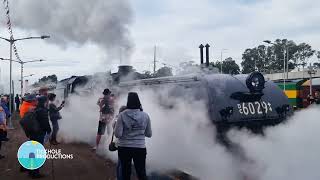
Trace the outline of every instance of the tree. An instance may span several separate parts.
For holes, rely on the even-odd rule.
[[[57,77],[54,73],[53,75],[45,76],[43,76],[43,77],[39,79],[38,83],[45,83],[50,82],[57,83],[58,81]]]
[[[289,71],[297,67],[301,64],[301,61],[305,62],[305,61],[314,54],[314,50],[312,50],[311,46],[305,43],[300,43],[302,44],[296,45],[295,41],[284,39],[276,39],[271,46],[260,45],[256,47],[252,48],[246,49],[242,56],[242,60],[241,64],[243,73],[249,73],[255,70],[268,73],[279,72],[283,71],[284,68],[284,62],[289,63],[285,65],[289,67]]]
[[[313,50],[311,46],[305,43],[302,43],[298,45],[298,48],[294,55],[294,59],[293,57],[294,62],[297,66],[302,65],[303,67],[308,63],[308,59],[314,55],[315,51],[316,50]]]
[[[316,67],[319,69],[320,69],[320,63],[317,63],[317,62],[312,65]]]
[[[177,73],[180,74],[180,75],[193,73],[200,72],[201,70],[200,66],[193,61],[189,61],[187,62],[183,62],[179,64],[179,68]]]
[[[226,59],[224,59],[226,60],[222,62],[222,73],[227,74],[232,74],[232,75],[236,74],[240,74],[240,68],[238,64],[230,57]],[[216,68],[217,66],[221,71],[220,67],[221,69],[221,62],[217,62],[216,64]]]
[[[172,68],[165,66],[163,67],[162,67],[156,71],[156,73],[152,76],[157,77],[162,77],[171,76],[173,75],[172,70]]]
[[[153,77],[153,74],[149,71],[145,71],[141,74],[140,75],[140,79],[148,79]]]

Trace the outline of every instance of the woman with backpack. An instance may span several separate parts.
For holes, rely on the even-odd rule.
[[[121,166],[122,176],[123,180],[130,180],[131,174],[131,165],[133,160],[137,175],[139,180],[147,180],[146,171],[146,154],[147,154],[145,142],[145,137],[152,137],[151,123],[148,114],[142,111],[142,107],[137,93],[133,92],[128,93],[127,109],[119,114],[115,129],[115,135],[118,139],[118,156],[121,162]]]
[[[64,101],[62,102],[60,106],[57,107],[55,104],[56,94],[52,93],[50,93],[49,95],[48,93],[49,105],[49,115],[52,125],[52,133],[51,137],[50,142],[52,145],[58,145],[59,143],[56,139],[59,128],[59,125],[58,120],[62,119],[62,118],[59,111],[64,107]]]

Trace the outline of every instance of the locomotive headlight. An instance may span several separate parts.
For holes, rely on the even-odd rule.
[[[263,75],[261,73],[257,72],[254,72],[252,73],[248,76],[246,80],[246,84],[248,88],[250,91],[251,92],[261,92],[264,88],[265,83],[265,79]]]

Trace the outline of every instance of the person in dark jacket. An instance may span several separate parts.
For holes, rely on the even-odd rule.
[[[49,104],[49,115],[52,125],[52,133],[51,137],[50,142],[52,145],[56,145],[60,143],[58,142],[57,142],[56,138],[59,128],[58,120],[60,120],[62,118],[59,111],[64,107],[64,100],[62,103],[59,107],[56,106],[54,100],[55,102],[56,96],[57,95],[53,93],[49,93],[51,94],[48,94]]]
[[[37,106],[35,110],[36,115],[36,119],[38,120],[41,130],[38,134],[31,134],[30,136],[30,140],[33,140],[38,142],[42,144],[44,144],[44,138],[46,134],[50,134],[51,133],[51,129],[49,121],[48,110],[46,107],[47,107],[47,97],[45,96],[41,96],[37,98],[38,102]],[[29,175],[33,178],[39,178],[43,177],[42,173],[41,175],[39,169],[35,169],[37,170],[33,170],[29,171]]]
[[[115,135],[118,139],[118,156],[121,162],[122,176],[123,180],[130,180],[131,174],[131,164],[133,160],[137,175],[139,180],[147,180],[146,171],[146,156],[147,152],[145,142],[145,137],[151,137],[152,135],[151,124],[150,119],[147,113],[143,112],[139,98],[137,93],[133,92],[128,93],[127,109],[119,114],[115,129]]]
[[[16,94],[15,100],[16,108],[16,112],[19,112],[20,102],[20,98],[18,94]]]

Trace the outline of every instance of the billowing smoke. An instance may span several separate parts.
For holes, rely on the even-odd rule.
[[[287,124],[281,125],[267,129],[264,137],[250,134],[250,133],[243,131],[242,132],[236,131],[230,132],[229,137],[235,142],[241,145],[247,159],[242,168],[256,180],[285,180],[283,179],[298,180],[302,179],[315,180],[320,179],[319,166],[320,168],[320,158],[319,154],[320,150],[320,142],[318,138],[320,134],[320,120],[319,122],[320,111],[319,107],[314,107],[296,113],[294,117],[291,118]]]
[[[166,172],[169,170],[181,170],[201,179],[209,180],[214,177],[218,179],[231,180],[236,179],[237,173],[235,169],[233,160],[223,147],[217,144],[214,139],[215,135],[215,129],[206,116],[206,109],[204,103],[200,101],[194,101],[194,103],[187,103],[181,99],[169,99],[166,90],[162,90],[161,93],[147,90],[138,91],[143,105],[144,111],[148,113],[152,121],[153,137],[147,140],[147,150],[148,148],[147,162],[149,171],[155,171]],[[61,136],[67,142],[83,142],[94,145],[98,122],[98,109],[96,102],[99,95],[84,98],[76,97],[71,97],[70,106],[65,108],[62,113],[63,117],[61,121]],[[105,140],[98,152],[102,153],[108,157],[116,160],[116,153],[110,153],[107,149],[107,144]],[[119,99],[118,105],[122,105],[126,103],[126,94]],[[175,105],[168,109],[168,104]],[[165,101],[170,103],[165,105]]]
[[[230,139],[234,142],[237,148],[228,150],[215,141],[215,129],[210,122],[206,114],[206,108],[204,102],[186,98],[191,96],[187,94],[181,98],[173,98],[168,95],[168,89],[161,89],[161,91],[143,90],[138,90],[143,106],[145,112],[149,113],[152,121],[153,137],[147,140],[147,147],[148,151],[147,162],[149,170],[164,172],[171,169],[180,170],[190,174],[202,180],[220,179],[229,180],[264,180],[271,179],[276,180],[291,179],[295,180],[302,179],[318,180],[320,176],[317,169],[320,165],[320,144],[317,138],[319,134],[320,126],[320,121],[315,117],[320,117],[320,111],[318,107],[315,107],[298,112],[285,124],[266,129],[265,136],[251,134],[250,132],[246,131],[231,130],[228,135]],[[100,94],[96,94],[90,97],[71,97],[70,106],[65,108],[62,114],[64,118],[61,122],[61,130],[60,135],[67,142],[83,142],[94,145],[98,122],[98,109],[96,102]],[[107,151],[107,146],[108,140],[105,139],[98,152],[109,158],[116,160],[117,158],[116,153]],[[126,94],[119,98],[118,106],[126,103]]]
[[[128,27],[132,21],[132,10],[128,0],[62,0],[31,0],[27,1],[23,0],[18,0],[14,1],[10,1],[10,6],[12,10],[13,25],[22,29],[39,33],[40,34],[47,34],[51,35],[50,42],[54,42],[63,47],[67,46],[71,43],[78,45],[82,45],[86,43],[93,43],[103,48],[106,52],[108,56],[115,57],[119,57],[119,53],[121,53],[123,57],[130,55],[133,45],[130,39]]]

